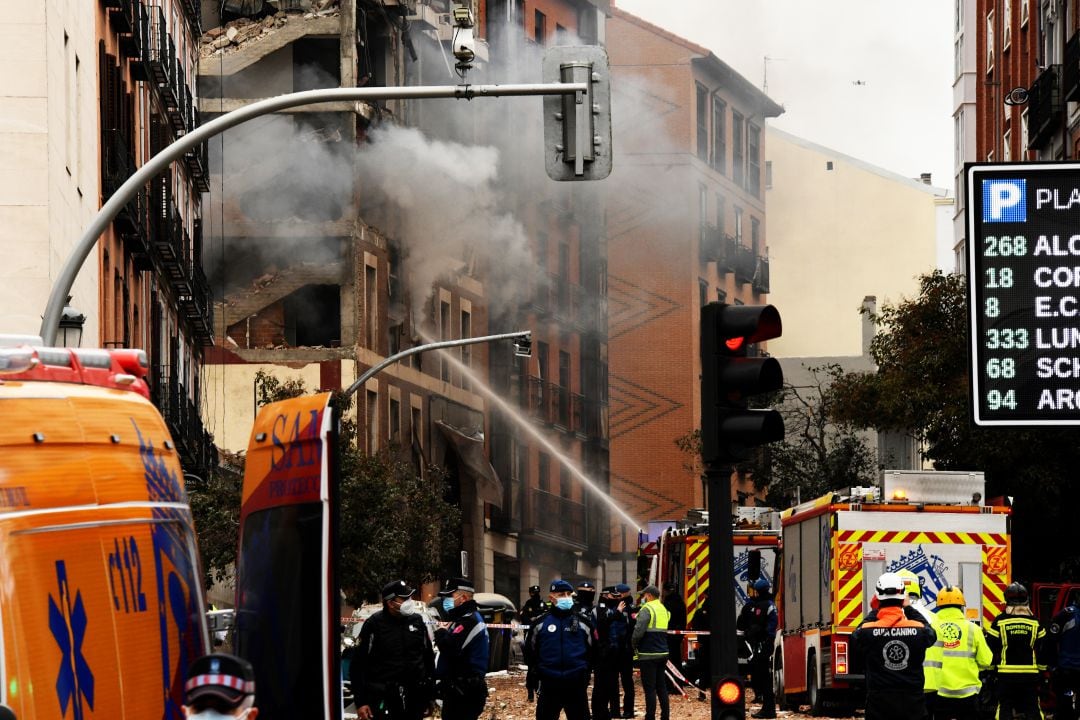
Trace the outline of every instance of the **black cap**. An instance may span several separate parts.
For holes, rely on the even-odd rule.
[[[540,591],[540,586],[538,585],[533,585],[529,587],[529,592],[532,594],[538,594]]]
[[[225,653],[214,653],[199,658],[192,663],[188,671],[185,686],[186,704],[190,705],[200,698],[210,696],[216,697],[237,708],[245,699],[255,694],[255,676],[251,664],[244,659]]]
[[[13,711],[5,705],[0,705],[0,720],[16,720],[16,717]]]
[[[387,601],[396,598],[409,598],[415,590],[409,586],[402,580],[398,580],[387,584],[383,588],[381,592],[382,600]]]
[[[455,591],[461,591],[475,593],[475,588],[472,582],[466,578],[456,577],[447,579],[443,589],[437,594],[444,597],[452,595]]]
[[[577,585],[577,589],[582,590],[595,590],[595,585],[591,581],[585,580],[581,580]]]

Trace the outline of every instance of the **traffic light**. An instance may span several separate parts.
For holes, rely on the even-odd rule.
[[[729,676],[722,678],[714,684],[711,706],[711,720],[745,720],[745,697],[742,679],[736,676]]]
[[[543,61],[543,79],[545,83],[588,83],[588,90],[584,93],[545,96],[543,104],[545,165],[547,173],[553,180],[599,180],[608,176],[612,168],[612,144],[610,75],[607,51],[598,46],[553,46],[545,54]]]
[[[780,389],[783,384],[782,370],[777,360],[769,357],[747,357],[750,345],[781,336],[782,327],[779,312],[771,305],[734,305],[710,302],[701,309],[702,411],[701,425],[702,459],[707,463],[733,463],[746,460],[752,448],[784,438],[783,419],[775,409],[748,409],[749,397]]]

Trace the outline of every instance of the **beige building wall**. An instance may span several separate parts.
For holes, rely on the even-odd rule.
[[[84,140],[98,135],[97,62],[96,39],[97,3],[82,0],[6,2],[0,20],[0,158],[0,244],[6,255],[0,266],[0,305],[3,317],[0,332],[37,334],[52,282],[74,244],[96,210],[99,190],[97,143]],[[72,305],[87,315],[84,338],[98,337],[97,263],[92,261],[85,265],[74,286]]]
[[[886,171],[769,126],[766,146],[769,259],[771,275],[769,301],[782,313],[783,337],[769,341],[769,352],[777,357],[818,357],[857,356],[862,353],[863,335],[857,312],[866,296],[877,296],[878,307],[918,295],[918,277],[936,268],[938,233],[950,230],[938,222],[945,190]]]

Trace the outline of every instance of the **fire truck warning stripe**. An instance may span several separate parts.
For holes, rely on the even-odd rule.
[[[845,542],[929,543],[950,544],[979,544],[995,546],[1005,546],[1007,541],[1005,535],[996,533],[926,532],[898,531],[845,530],[838,533],[838,542]]]

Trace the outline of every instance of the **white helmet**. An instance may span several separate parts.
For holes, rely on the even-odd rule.
[[[880,575],[875,586],[876,593],[876,597],[879,601],[892,600],[903,600],[906,596],[904,579],[895,573],[887,572]]]

